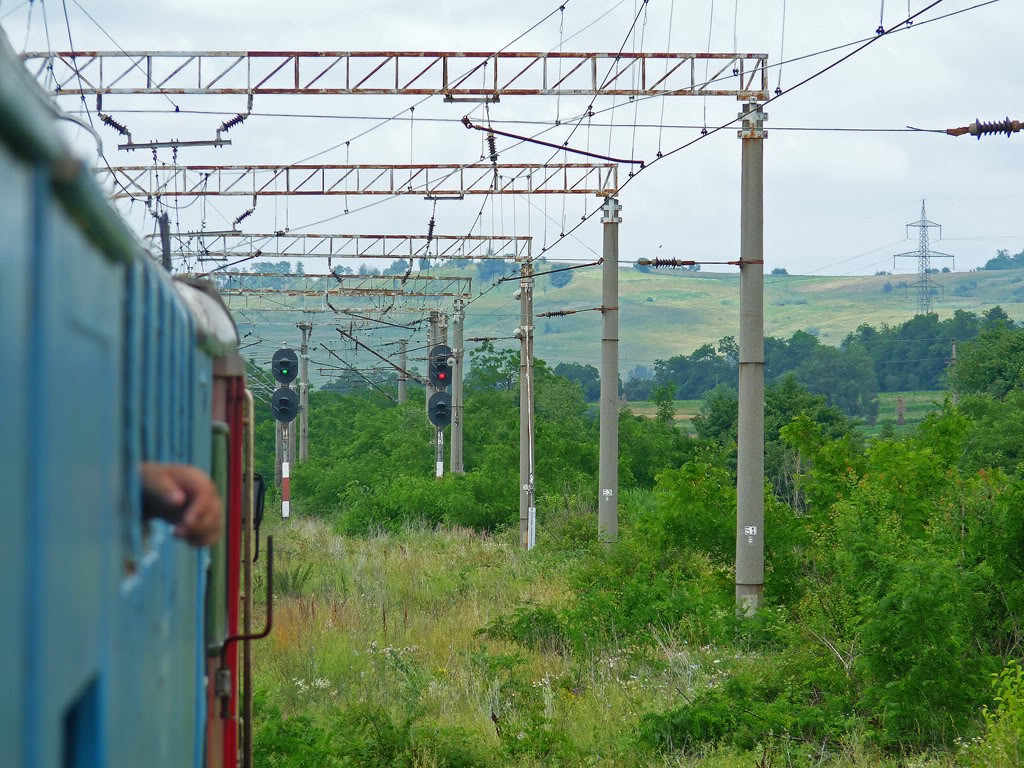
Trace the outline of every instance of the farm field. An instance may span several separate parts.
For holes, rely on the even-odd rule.
[[[926,390],[920,391],[879,393],[879,411],[878,418],[879,422],[891,421],[895,423],[897,418],[898,398],[903,397],[905,413],[905,422],[910,423],[916,423],[921,421],[927,414],[941,409],[942,404],[948,393],[942,390]]]
[[[693,417],[698,416],[703,400],[674,400],[673,405],[675,410],[674,425],[690,430]],[[652,418],[657,417],[657,407],[654,403],[647,401],[638,401],[636,402],[629,402],[625,405],[636,415]]]

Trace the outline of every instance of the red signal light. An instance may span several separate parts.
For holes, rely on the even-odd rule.
[[[438,374],[438,378],[442,380],[446,379],[446,374],[442,372]]]

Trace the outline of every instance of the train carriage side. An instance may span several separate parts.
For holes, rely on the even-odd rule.
[[[32,768],[234,766],[237,753],[237,673],[233,647],[225,656],[231,675],[225,691],[214,691],[223,639],[238,630],[238,579],[244,383],[237,358],[237,335],[213,309],[197,313],[194,300],[153,264],[109,205],[87,168],[69,155],[37,88],[0,34],[0,187],[4,192],[0,249],[0,325],[8,342],[5,375],[0,376],[0,402],[5,403],[0,480],[5,495],[4,536],[0,537],[0,595],[8,609],[0,644],[0,742],[4,745],[4,764]],[[172,536],[172,527],[161,521],[142,521],[138,466],[141,461],[185,462],[213,472],[224,493],[226,538],[212,556],[222,562],[210,577],[210,551],[192,548]],[[207,616],[224,615],[222,624],[209,625]]]

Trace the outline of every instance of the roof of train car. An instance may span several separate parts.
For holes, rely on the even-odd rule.
[[[48,169],[55,196],[91,243],[110,260],[126,263],[140,263],[169,280],[167,275],[153,263],[136,237],[110,203],[87,164],[73,154],[53,123],[63,115],[25,68],[4,33],[0,29],[0,139],[17,157]],[[236,352],[238,344],[238,335],[230,314],[223,303],[209,297],[197,297],[195,288],[179,288],[178,293],[194,318],[197,329],[197,341],[211,356],[220,357]]]

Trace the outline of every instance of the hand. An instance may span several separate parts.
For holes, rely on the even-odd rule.
[[[222,526],[221,502],[217,489],[206,472],[190,465],[153,462],[144,462],[141,467],[141,478],[143,486],[149,491],[163,498],[169,506],[178,507],[188,503],[181,521],[174,529],[174,534],[195,546],[208,546],[216,542],[221,534]]]

